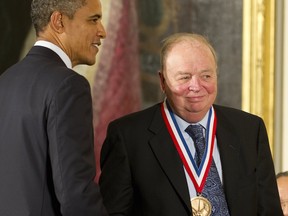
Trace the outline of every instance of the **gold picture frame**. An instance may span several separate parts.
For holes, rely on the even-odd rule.
[[[273,155],[273,142],[274,138],[273,130],[274,124],[273,120],[274,114],[274,91],[275,93],[274,84],[274,51],[275,43],[274,39],[275,35],[275,0],[243,0],[243,53],[242,60],[243,58],[242,67],[242,109],[246,111],[257,115],[263,118],[266,125],[270,143],[271,150]]]

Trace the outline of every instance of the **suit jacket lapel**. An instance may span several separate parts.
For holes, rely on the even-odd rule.
[[[161,115],[160,105],[155,113],[155,114],[149,129],[154,133],[150,140],[150,145],[163,170],[169,179],[176,192],[183,201],[187,209],[191,212],[190,198],[186,179],[182,162],[166,127]],[[222,115],[219,111],[219,107],[216,106],[215,109],[218,123],[217,124],[217,129],[216,134],[218,147],[219,149],[222,167],[223,181],[224,188],[227,200],[229,206],[232,206],[236,199],[238,192],[237,186],[239,181],[239,169],[242,167],[239,159],[239,144],[240,140],[236,130],[227,120],[227,117]]]
[[[185,204],[187,209],[191,212],[190,198],[187,184],[183,166],[182,162],[171,138],[161,115],[160,107],[159,105],[159,109],[155,113],[155,115],[150,127],[150,129],[155,135],[151,137],[150,144],[151,148],[154,153],[167,177],[170,181],[176,192]]]
[[[225,117],[220,114],[222,113],[217,112],[217,109],[215,109],[218,123],[217,124],[217,130],[216,134],[217,142],[220,154],[222,168],[223,180],[223,184],[226,196],[227,201],[229,206],[234,206],[232,204],[236,197],[238,192],[237,189],[239,188],[237,187],[239,180],[239,170],[241,166],[239,158],[239,141],[240,143],[239,137],[235,128],[227,121]]]

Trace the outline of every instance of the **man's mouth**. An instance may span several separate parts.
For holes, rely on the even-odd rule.
[[[98,48],[101,44],[101,42],[95,42],[97,43],[92,43],[93,45],[94,46]]]

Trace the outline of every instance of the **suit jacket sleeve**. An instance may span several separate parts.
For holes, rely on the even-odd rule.
[[[107,136],[104,142],[101,152],[101,169],[102,171],[99,182],[101,190],[103,197],[104,203],[107,208],[109,215],[117,216],[124,215],[131,215],[132,208],[133,204],[133,190],[132,181],[128,158],[127,152],[125,148],[124,138],[121,135],[116,125],[118,125],[113,123],[108,126]]]
[[[283,215],[281,208],[276,181],[273,161],[270,149],[267,132],[263,120],[257,116],[246,113],[242,111],[218,106],[214,106],[215,108],[218,121],[217,128],[217,141],[220,153],[223,177],[223,184],[231,216],[232,215],[238,216],[243,215],[249,216],[258,215],[264,216],[273,215]]]
[[[258,211],[259,215],[282,215],[282,213],[277,186],[275,178],[275,173],[274,169],[273,160],[271,156],[270,148],[267,134],[265,126],[263,121],[261,118],[259,129],[259,137],[258,135],[259,140],[258,151],[259,151],[258,158],[257,170],[258,176],[257,175],[258,182],[258,186],[259,190],[258,197],[259,203],[258,207]]]
[[[89,84],[85,78],[75,73],[63,80],[53,94],[51,103],[47,112],[47,127],[49,143],[49,150],[51,166],[53,174],[53,181],[56,195],[61,207],[61,214],[69,216],[77,216],[81,215],[90,216],[106,215],[105,210],[102,204],[102,199],[100,195],[99,187],[94,182],[94,178],[96,170],[95,166],[93,140],[92,113],[91,96]]]

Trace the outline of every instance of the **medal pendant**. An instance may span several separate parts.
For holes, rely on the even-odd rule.
[[[192,216],[209,216],[211,215],[211,211],[212,207],[210,202],[205,198],[201,196],[198,196],[191,199],[192,212]]]

